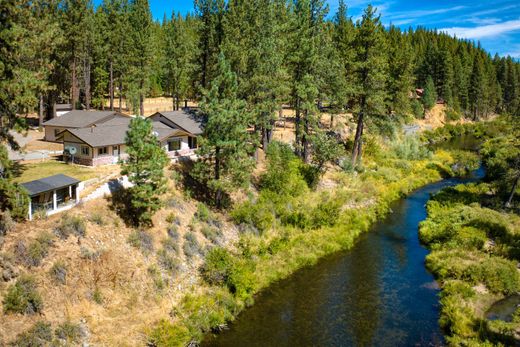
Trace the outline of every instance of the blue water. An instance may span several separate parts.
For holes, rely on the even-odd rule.
[[[425,206],[431,195],[446,187],[483,178],[483,169],[479,169],[469,179],[449,179],[426,186],[392,205],[393,212],[384,220],[374,225],[371,231],[360,236],[352,249],[327,257],[314,266],[300,270],[290,277],[274,284],[257,297],[253,306],[245,311],[230,325],[230,329],[217,335],[208,336],[202,345],[209,346],[409,346],[434,346],[443,344],[443,338],[438,323],[439,312],[438,287],[432,275],[425,269],[424,260],[428,252],[418,241],[418,223],[426,218]]]

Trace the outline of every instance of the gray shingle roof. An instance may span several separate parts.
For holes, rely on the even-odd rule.
[[[95,111],[73,110],[59,117],[52,119],[42,124],[45,126],[56,126],[72,128],[78,128],[87,127],[91,125],[102,121],[107,118],[114,115],[119,115],[119,113],[112,111]]]
[[[168,111],[158,112],[158,113],[177,125],[182,129],[194,135],[201,135],[203,132],[203,124],[202,117],[200,117],[196,111],[192,110],[188,111],[184,110],[177,111]]]
[[[69,132],[81,140],[93,147],[100,147],[124,144],[125,142],[126,133],[129,129],[130,119],[124,120],[126,119],[121,120],[114,119],[100,125],[90,128],[72,129],[68,129]],[[174,129],[160,122],[153,122],[153,129],[158,135],[158,139],[162,140],[168,137],[173,136],[181,132],[179,129]]]
[[[56,175],[40,179],[20,184],[29,192],[30,197],[43,193],[66,187],[79,183],[80,181],[76,179],[62,174]]]

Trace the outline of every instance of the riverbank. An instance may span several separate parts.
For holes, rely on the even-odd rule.
[[[520,327],[519,312],[507,322],[500,320],[487,320],[486,313],[493,303],[520,291],[520,276],[517,267],[520,251],[516,241],[520,235],[520,217],[516,214],[485,207],[491,196],[491,186],[486,183],[462,185],[446,189],[432,198],[428,205],[428,219],[420,225],[420,238],[433,252],[426,258],[426,266],[438,279],[442,286],[440,326],[447,332],[449,344],[456,345],[467,344],[476,345],[488,343],[503,343],[507,345],[517,344]]]
[[[520,237],[520,220],[518,203],[513,197],[515,189],[513,183],[518,172],[512,164],[519,153],[518,138],[511,129],[488,137],[482,148],[483,160],[488,172],[485,182],[467,184],[445,189],[433,197],[427,206],[428,218],[420,226],[420,239],[432,250],[426,259],[426,266],[437,278],[441,286],[441,314],[439,322],[446,334],[450,345],[486,346],[499,344],[512,345],[520,345],[520,311],[517,306],[516,294],[520,291],[520,275],[519,271],[520,249],[518,241]]]
[[[401,151],[378,145],[368,146],[364,169],[359,172],[345,172],[339,171],[326,175],[317,191],[305,190],[298,182],[301,177],[291,177],[292,186],[286,191],[273,192],[265,189],[236,208],[232,213],[236,223],[240,224],[242,231],[236,250],[217,249],[207,256],[202,273],[208,285],[196,294],[187,294],[178,306],[173,308],[171,318],[163,321],[149,332],[151,342],[158,346],[185,345],[192,341],[201,341],[205,334],[221,330],[246,307],[252,304],[254,296],[274,282],[287,277],[302,267],[313,265],[323,256],[351,248],[358,236],[369,229],[374,222],[387,214],[391,203],[417,189],[453,173],[454,158],[446,151],[438,151],[432,155],[412,145],[406,145],[407,150]],[[285,173],[291,175],[290,168]]]

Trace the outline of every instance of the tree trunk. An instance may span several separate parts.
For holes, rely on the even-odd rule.
[[[110,78],[109,85],[110,103],[110,111],[114,111],[114,88],[113,69],[113,63],[114,62],[110,61]],[[103,98],[103,106],[104,104],[104,96]]]
[[[72,68],[71,93],[71,97],[72,109],[77,109],[77,105],[79,101],[79,95],[77,78],[76,73],[76,57],[74,57],[73,60],[72,64]]]
[[[40,93],[39,98],[39,128],[41,131],[44,118],[44,108],[43,93]]]
[[[268,130],[266,128],[262,128],[261,132],[262,140],[262,147],[264,151],[265,152],[266,152],[268,144],[269,144],[268,134]]]
[[[363,111],[361,111],[358,116],[358,120],[353,149],[352,158],[352,163],[354,167],[357,163],[359,154],[360,154],[361,150],[361,139],[363,131]]]
[[[510,208],[512,203],[512,202],[517,186],[520,179],[520,173],[516,178],[513,184],[513,186],[509,195],[509,197],[505,205],[507,207],[505,208]]]
[[[144,86],[144,82],[141,78],[140,85],[139,99],[140,107],[140,116],[143,117],[144,117],[144,97],[143,92]]]
[[[120,75],[119,80],[119,112],[122,112],[122,79]]]
[[[90,77],[90,73],[91,65],[89,60],[87,57],[84,62],[84,82],[85,98],[85,102],[86,110],[90,110],[91,98]]]
[[[310,156],[309,143],[309,127],[308,112],[306,109],[305,113],[304,126],[304,131],[302,135],[303,158],[303,159],[305,163],[309,163]]]
[[[330,125],[331,130],[334,126],[334,115],[335,114],[331,113],[330,124]]]
[[[300,124],[301,120],[300,111],[300,100],[298,99],[296,100],[295,115],[295,151],[297,156],[301,157],[300,142],[301,138],[300,131]]]
[[[176,98],[176,110],[180,110],[180,97],[177,93]]]
[[[220,148],[217,146],[215,150],[215,180],[219,180],[220,178]],[[217,208],[221,207],[222,192],[220,188],[218,188],[216,192],[215,200]]]

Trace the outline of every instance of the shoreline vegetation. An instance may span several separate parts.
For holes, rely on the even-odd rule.
[[[465,184],[447,188],[432,197],[427,206],[428,218],[420,224],[419,238],[431,251],[426,260],[426,266],[439,281],[441,289],[440,303],[441,307],[440,325],[446,333],[450,345],[476,346],[517,345],[520,337],[520,311],[514,300],[506,308],[510,314],[491,317],[487,315],[493,312],[493,305],[503,299],[511,298],[520,291],[520,274],[519,270],[520,250],[518,242],[520,233],[520,217],[518,213],[518,206],[510,203],[515,187],[512,183],[519,173],[512,172],[510,164],[518,155],[518,134],[513,127],[501,127],[501,131],[486,135],[480,152],[487,176],[480,182]],[[438,132],[446,133],[445,129]]]
[[[309,190],[298,160],[283,152],[283,148],[279,148],[268,156],[268,169],[260,179],[258,195],[252,196],[234,208],[231,215],[242,231],[236,249],[215,248],[209,252],[201,269],[201,275],[208,285],[200,295],[188,294],[181,300],[181,304],[172,310],[170,319],[165,319],[148,331],[151,345],[159,346],[186,345],[192,341],[201,342],[206,334],[218,333],[243,310],[254,302],[254,296],[274,282],[286,278],[299,269],[315,264],[320,258],[339,251],[350,249],[359,235],[369,230],[370,226],[388,213],[391,203],[425,185],[442,179],[469,172],[474,166],[475,156],[467,152],[438,150],[434,153],[427,151],[415,137],[407,137],[397,144],[385,145],[374,138],[367,141],[363,168],[353,171],[348,168],[326,175],[322,182],[328,182],[328,189]],[[286,172],[286,182],[277,182],[277,172]],[[464,126],[456,128],[458,132],[472,132]],[[277,160],[272,157],[282,157],[286,160]]]

